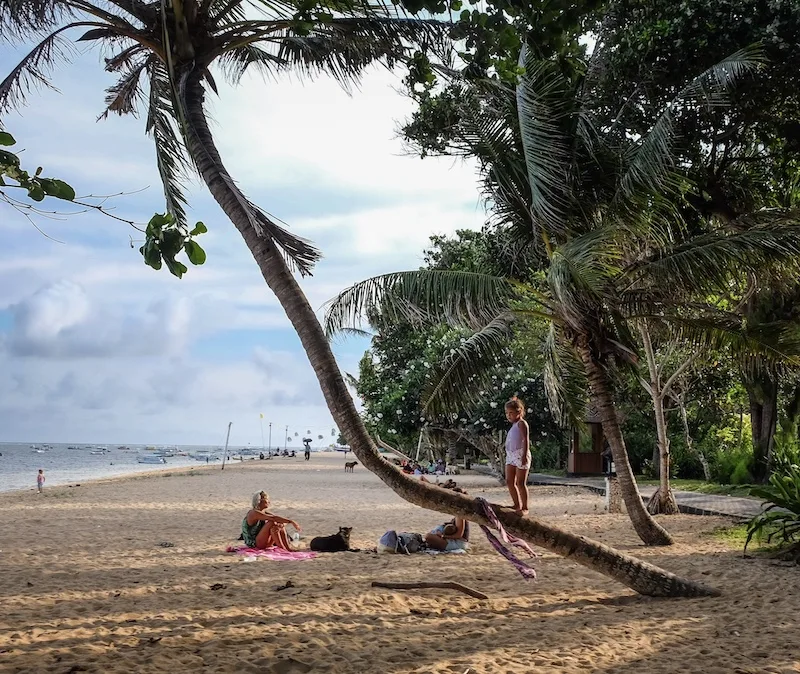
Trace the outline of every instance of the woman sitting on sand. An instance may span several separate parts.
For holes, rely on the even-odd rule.
[[[261,491],[254,494],[252,500],[252,508],[243,519],[242,526],[242,534],[245,545],[252,548],[265,549],[271,547],[278,547],[288,551],[292,550],[285,528],[287,524],[291,524],[298,532],[302,530],[296,522],[270,513],[266,510],[270,503],[270,499],[266,492]]]
[[[469,546],[469,522],[462,518],[456,517],[448,522],[436,527],[424,537],[428,547],[434,550],[451,552],[457,550],[466,550]],[[455,486],[446,488],[450,488],[454,491],[459,493],[466,494],[467,492]]]

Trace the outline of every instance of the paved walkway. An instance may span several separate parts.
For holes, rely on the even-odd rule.
[[[749,520],[761,511],[761,502],[754,499],[721,495],[714,495],[695,492],[672,490],[680,511],[687,514],[710,515],[719,515]],[[535,473],[531,473],[528,480],[528,484],[535,485],[559,485],[586,488],[601,494],[605,494],[605,479],[601,477],[578,477],[568,478]],[[643,500],[647,501],[657,489],[652,485],[641,485],[639,490]]]

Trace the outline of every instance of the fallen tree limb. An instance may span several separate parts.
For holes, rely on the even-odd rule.
[[[390,589],[425,589],[429,588],[444,589],[452,589],[482,600],[488,599],[488,595],[457,582],[448,581],[436,582],[392,582],[372,581],[372,587],[378,587]]]

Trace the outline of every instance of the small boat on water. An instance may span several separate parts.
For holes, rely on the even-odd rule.
[[[167,459],[162,456],[150,455],[142,455],[138,456],[137,461],[138,463],[147,464],[165,464]]]
[[[90,451],[91,456],[92,455],[105,455],[106,453],[106,451],[102,450],[94,450]]]

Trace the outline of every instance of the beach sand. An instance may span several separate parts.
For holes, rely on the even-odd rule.
[[[186,470],[49,489],[41,497],[31,491],[0,495],[0,672],[251,672],[284,674],[302,672],[445,672],[449,673],[596,672],[632,673],[699,672],[706,674],[800,672],[800,569],[765,559],[749,559],[707,534],[727,520],[683,515],[661,519],[678,540],[674,547],[643,549],[625,516],[602,514],[602,499],[588,491],[559,488],[532,488],[532,514],[640,556],[677,573],[712,584],[724,592],[720,599],[647,599],[598,574],[546,552],[535,561],[539,581],[525,583],[511,565],[494,552],[476,527],[470,555],[411,556],[341,553],[301,562],[245,561],[223,550],[235,541],[253,491],[269,490],[275,511],[297,520],[303,527],[302,547],[314,536],[335,533],[340,525],[353,527],[353,547],[371,548],[387,529],[425,532],[446,518],[405,503],[362,467],[345,474],[341,455],[314,454],[312,461],[277,459]],[[391,591],[369,587],[372,580],[456,580],[488,593],[487,602],[446,590]],[[488,477],[456,477],[472,494],[507,503],[506,492]],[[289,580],[295,587],[277,591]]]

